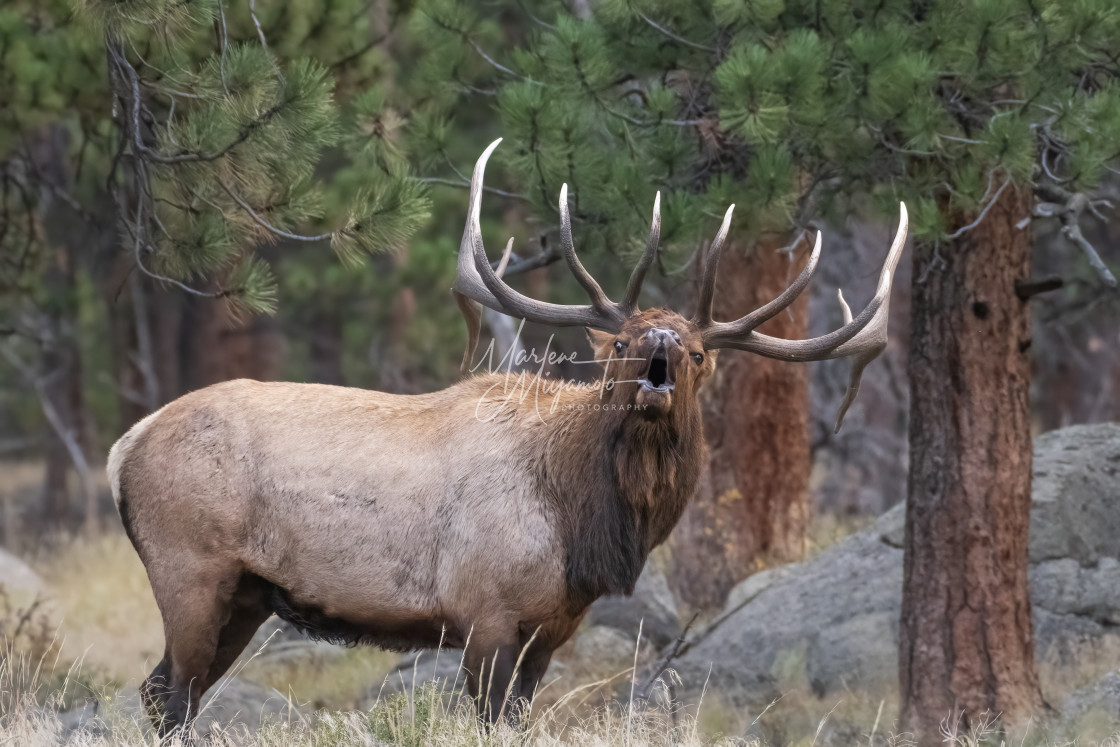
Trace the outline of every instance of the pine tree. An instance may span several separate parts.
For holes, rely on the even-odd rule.
[[[410,175],[407,159],[367,126],[368,89],[386,75],[387,57],[375,48],[395,18],[356,0],[275,4],[155,1],[70,3],[9,2],[0,13],[0,208],[0,309],[3,352],[26,383],[56,382],[40,392],[45,419],[76,467],[89,447],[83,399],[61,394],[82,391],[77,291],[87,277],[99,284],[108,310],[126,419],[132,419],[180,393],[157,373],[179,335],[161,324],[178,293],[189,295],[186,312],[195,314],[194,330],[222,332],[231,319],[275,310],[277,282],[267,256],[273,243],[316,245],[313,263],[329,265],[328,244],[347,267],[355,267],[365,255],[399,249],[428,216],[427,187]],[[48,496],[65,494],[65,460],[48,468]],[[196,345],[198,359],[230,357],[220,344]],[[88,515],[95,516],[94,490],[88,490]],[[65,519],[56,504],[49,515]]]
[[[900,664],[904,729],[932,743],[944,718],[966,724],[988,711],[1018,722],[1042,706],[1034,667],[1026,563],[1031,448],[1029,426],[1029,297],[1051,286],[1028,277],[1031,219],[1058,219],[1072,249],[1069,276],[1086,276],[1115,309],[1115,277],[1080,231],[1080,221],[1100,212],[1093,192],[1120,157],[1120,12],[1110,0],[926,2],[843,0],[683,3],[660,0],[611,0],[571,6],[520,3],[483,14],[456,0],[429,0],[419,5],[415,22],[433,51],[425,73],[447,82],[443,96],[426,104],[444,132],[477,115],[476,98],[492,98],[501,121],[505,163],[521,180],[521,196],[550,221],[559,183],[569,182],[582,247],[627,256],[637,248],[653,190],[662,189],[664,261],[677,269],[726,204],[734,202],[740,243],[793,250],[810,221],[839,221],[851,213],[893,216],[900,198],[909,206],[915,280],[910,375],[913,402],[906,581]],[[709,515],[708,533],[737,525],[742,498]],[[765,446],[777,454],[798,447],[796,434]]]

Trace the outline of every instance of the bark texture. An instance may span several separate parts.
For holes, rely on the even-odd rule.
[[[332,308],[325,305],[313,310],[310,319],[309,328],[310,382],[344,386],[345,380],[343,369],[344,327],[342,316],[337,303]]]
[[[56,528],[66,526],[70,517],[70,495],[68,476],[74,464],[72,454],[59,430],[64,431],[79,449],[88,450],[86,406],[82,385],[82,368],[81,351],[77,341],[76,318],[76,279],[72,253],[66,246],[52,250],[54,260],[45,273],[45,286],[56,300],[45,316],[47,322],[44,337],[47,341],[42,347],[40,379],[43,383],[41,396],[50,401],[45,404],[53,409],[59,418],[58,427],[48,427],[46,434],[45,454],[46,459],[41,510],[41,525]],[[96,522],[96,506],[86,505],[88,520]]]
[[[183,379],[187,390],[198,389],[218,382],[240,378],[268,381],[278,379],[285,352],[285,344],[276,318],[262,315],[235,317],[224,300],[191,297],[186,299],[187,310],[182,321],[182,348],[185,352],[182,361]]]
[[[715,374],[701,392],[705,432],[710,454],[700,491],[671,536],[674,564],[670,580],[679,599],[698,609],[719,608],[734,585],[767,564],[802,558],[811,508],[808,487],[810,468],[808,408],[808,373],[804,364],[785,363],[734,350],[721,352]],[[784,243],[760,244],[750,253],[729,246],[721,260],[714,307],[715,319],[725,320],[739,317],[780,295],[803,265],[804,256],[794,266],[776,249]],[[760,328],[767,334],[791,338],[806,337],[808,326],[808,303],[805,297]]]
[[[901,730],[914,733],[920,744],[942,744],[939,731],[944,721],[962,730],[983,714],[1001,714],[1008,725],[1020,722],[1043,707],[1035,667],[1027,570],[1032,451],[1028,397],[1030,381],[1030,332],[1028,304],[1015,295],[1015,281],[1029,275],[1030,230],[1015,227],[1031,210],[1030,194],[1008,189],[979,225],[935,253],[931,246],[915,246],[909,373],[911,394],[909,490],[907,500],[903,599],[900,638]]]

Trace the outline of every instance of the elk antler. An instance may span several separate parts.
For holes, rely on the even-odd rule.
[[[509,315],[553,326],[582,326],[613,332],[619,332],[623,321],[637,311],[637,301],[646,272],[653,261],[658,247],[660,231],[660,193],[656,196],[650,234],[646,248],[630,278],[624,300],[618,303],[610,301],[599,285],[581,264],[575,252],[567,203],[567,184],[563,185],[560,195],[561,243],[564,257],[573,274],[589,296],[592,304],[579,306],[548,303],[531,299],[508,286],[489,264],[481,234],[479,218],[485,166],[491,154],[500,142],[500,138],[489,145],[476,163],[470,184],[469,211],[459,251],[456,279],[452,288],[468,326],[468,343],[461,370],[465,371],[477,347],[481,313],[479,304]],[[506,252],[512,248],[512,238]]]
[[[900,220],[898,229],[882,269],[877,290],[873,298],[858,316],[853,318],[841,292],[839,296],[845,323],[841,328],[821,336],[804,340],[789,340],[773,337],[757,332],[756,328],[791,305],[808,285],[816,268],[821,248],[821,233],[817,233],[814,247],[806,266],[798,277],[780,296],[769,303],[732,322],[716,322],[712,320],[712,302],[718,264],[729,226],[733,206],[728,210],[721,228],[708,253],[702,279],[699,306],[693,321],[701,328],[705,349],[734,348],[781,360],[802,362],[847,357],[851,358],[849,385],[837,417],[836,430],[840,428],[844,415],[857,394],[863,369],[886,347],[889,298],[893,274],[906,241],[908,221],[905,205],[900,202]]]

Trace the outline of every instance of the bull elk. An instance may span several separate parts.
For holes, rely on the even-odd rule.
[[[831,333],[807,340],[783,340],[755,330],[790,305],[809,283],[822,249],[819,232],[806,268],[778,298],[733,322],[711,318],[716,272],[733,213],[729,208],[703,263],[698,309],[690,319],[668,309],[638,310],[639,292],[659,246],[659,201],[655,201],[649,239],[620,302],[612,302],[575,255],[565,188],[559,202],[563,256],[590,299],[590,305],[560,305],[533,300],[510,288],[490,266],[479,225],[484,169],[496,140],[475,163],[454,289],[468,320],[470,356],[478,342],[478,304],[537,323],[588,328],[598,361],[609,361],[614,386],[573,385],[556,394],[555,406],[541,407],[531,399],[503,396],[503,375],[475,375],[437,393],[405,396],[326,385],[230,381],[187,394],[137,423],[113,446],[107,462],[112,492],[127,534],[146,568],[165,628],[165,655],[141,687],[145,707],[161,735],[189,726],[202,694],[232,665],[260,625],[273,613],[319,639],[404,650],[442,646],[464,648],[464,669],[481,718],[492,721],[531,699],[555,649],[570,638],[592,601],[605,594],[630,594],[652,548],[665,540],[695,491],[706,456],[697,392],[715,368],[717,350],[730,347],[792,362],[851,357],[850,385],[839,418],[855,396],[863,368],[885,347],[890,282],[907,234],[905,206],[873,299],[855,319],[840,295],[845,324]]]

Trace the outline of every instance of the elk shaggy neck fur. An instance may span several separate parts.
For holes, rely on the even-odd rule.
[[[650,551],[664,541],[683,513],[697,486],[705,449],[699,408],[695,405],[676,408],[664,419],[647,419],[623,409],[608,409],[617,403],[612,398],[603,402],[598,388],[590,387],[567,396],[550,434],[541,453],[539,481],[564,530],[566,550],[566,579],[573,610],[582,610],[595,599],[606,594],[631,594]]]

